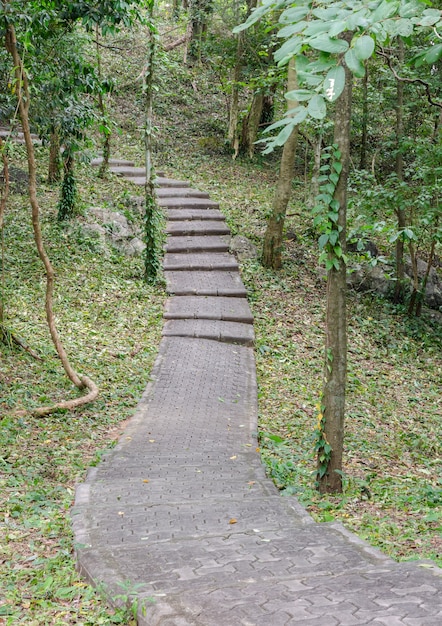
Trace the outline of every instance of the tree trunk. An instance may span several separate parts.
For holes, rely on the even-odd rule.
[[[253,96],[252,102],[248,114],[243,120],[242,131],[240,146],[240,152],[248,155],[249,158],[253,158],[255,150],[255,143],[257,136],[262,112],[264,97],[261,92],[256,92]]]
[[[50,152],[49,156],[48,177],[48,183],[54,183],[59,181],[61,177],[60,169],[60,141],[58,133],[54,127],[51,132],[50,141]]]
[[[33,413],[39,415],[46,415],[60,408],[71,410],[72,409],[94,400],[100,391],[93,381],[84,375],[80,375],[72,368],[58,334],[53,311],[54,271],[43,242],[40,223],[40,210],[37,198],[37,192],[36,165],[34,148],[30,130],[29,119],[30,93],[27,76],[24,70],[22,60],[19,54],[14,26],[9,24],[6,31],[5,42],[7,51],[12,55],[17,88],[18,109],[21,121],[26,145],[29,177],[29,194],[32,213],[32,221],[35,241],[39,256],[45,268],[46,278],[46,290],[45,307],[47,321],[52,340],[67,376],[80,389],[86,388],[90,391],[85,396],[68,401],[61,402],[52,406],[36,408]]]
[[[99,90],[98,97],[98,105],[101,115],[101,122],[103,138],[103,155],[101,164],[99,169],[98,176],[103,179],[106,178],[109,168],[109,163],[111,147],[111,132],[107,117],[106,103],[105,103],[102,92]],[[95,36],[98,77],[101,90],[102,80],[102,69],[99,36],[99,28],[97,23]]]
[[[399,182],[403,181],[403,157],[401,147],[404,129],[403,113],[404,103],[404,85],[403,81],[397,80],[396,125],[396,148],[395,171],[397,178]],[[403,303],[405,299],[405,274],[404,251],[404,241],[401,235],[396,239],[396,281],[393,299],[396,304]],[[406,226],[406,211],[401,205],[396,210],[398,232],[402,231]],[[399,39],[399,47],[398,52],[399,62],[402,64],[404,60],[404,45],[401,39]]]
[[[294,171],[294,166],[298,136],[298,127],[296,126],[284,145],[281,159],[279,176],[274,198],[272,214],[269,220],[264,238],[262,260],[264,267],[276,269],[280,269],[282,262],[281,258],[283,237],[283,230],[287,207],[292,191],[292,183]],[[289,62],[288,73],[288,79],[287,90],[290,91],[297,89],[297,78],[295,64],[295,60],[293,59]],[[297,102],[289,100],[287,106],[289,111],[297,106]]]
[[[1,191],[0,206],[0,234],[1,240],[0,244],[1,248],[1,270],[0,303],[0,325],[3,325],[4,321],[5,275],[5,255],[4,232],[3,228],[4,226],[4,215],[8,198],[10,185],[9,174],[9,165],[5,145],[2,138],[0,138],[0,149],[3,165],[3,183]]]
[[[69,153],[63,158],[63,166],[64,172],[59,203],[58,204],[58,220],[62,221],[66,219],[71,219],[75,213],[75,206],[77,195],[77,189],[75,175],[75,160],[73,155]]]
[[[235,152],[237,152],[238,138],[239,101],[239,83],[241,76],[243,64],[244,45],[245,35],[246,31],[241,31],[237,36],[237,45],[235,63],[232,79],[232,92],[230,101],[228,135],[228,140]],[[247,5],[247,12],[244,19],[248,17],[253,8],[256,7],[257,0],[248,0]],[[239,10],[238,12],[238,22],[240,21]]]
[[[368,66],[366,63],[365,71],[365,75],[363,80],[362,95],[363,100],[362,125],[361,139],[360,158],[360,169],[367,169],[367,150],[368,128]]]
[[[189,58],[197,62],[201,63],[202,43],[205,38],[207,33],[208,21],[209,16],[212,10],[212,0],[192,0],[190,4],[191,35],[191,39],[189,43]]]
[[[318,467],[324,471],[318,472],[318,488],[321,493],[342,492],[342,466],[344,427],[347,357],[346,287],[346,266],[342,257],[339,261],[339,268],[332,267],[327,273],[326,334],[325,351],[324,383],[322,399],[322,440],[318,452]],[[350,139],[352,92],[352,74],[344,64],[346,76],[345,88],[336,103],[334,142],[338,147],[341,154],[342,168],[333,198],[339,202],[338,220],[340,247],[345,252],[346,240],[347,183],[350,159]],[[325,445],[330,446],[332,451],[324,450]]]
[[[154,58],[156,49],[154,36],[151,32],[148,48],[148,51],[143,86],[145,105],[145,133],[144,131],[146,176],[145,193],[145,242],[146,246],[144,259],[145,263],[145,278],[147,282],[152,283],[156,280],[159,269],[158,231],[159,219],[155,190],[154,179],[154,172],[152,162],[152,121],[153,87]],[[149,7],[149,21],[153,24],[154,1],[151,0]]]

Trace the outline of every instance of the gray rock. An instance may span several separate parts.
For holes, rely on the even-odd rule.
[[[146,245],[137,237],[135,237],[129,241],[120,242],[120,246],[119,244],[118,247],[121,252],[127,256],[141,256],[146,247]]]
[[[236,235],[231,238],[230,245],[230,251],[236,255],[238,259],[242,260],[255,259],[258,257],[258,252],[256,246],[244,236]]]
[[[132,229],[126,217],[120,213],[99,207],[91,207],[88,211],[89,215],[94,217],[99,222],[105,226],[107,234],[113,239],[118,240],[133,236]]]

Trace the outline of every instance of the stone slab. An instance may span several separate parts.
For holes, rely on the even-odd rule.
[[[226,253],[219,253],[214,252],[210,253],[168,253],[164,256],[163,263],[164,270],[238,270],[238,263],[236,259],[232,254]]]
[[[239,273],[234,271],[187,271],[165,271],[167,289],[170,294],[183,295],[218,296],[246,297],[246,290],[241,280]]]
[[[144,167],[140,167],[117,165],[113,165],[108,169],[113,173],[119,176],[123,176],[129,178],[136,177],[134,178],[144,177],[146,171]]]
[[[117,159],[111,158],[113,159],[109,159],[109,165],[112,166],[119,166],[134,167],[134,162],[129,160],[121,159]],[[91,164],[93,166],[97,166],[101,165],[103,161],[103,157],[99,157],[92,159]]]
[[[195,319],[182,319],[178,320],[168,320],[164,325],[162,332],[163,336],[173,336],[203,338],[224,342],[236,344],[240,344],[252,346],[255,340],[253,326],[243,323],[217,320]]]
[[[215,319],[240,322],[249,324],[253,324],[253,317],[248,303],[245,298],[237,298],[214,296],[175,296],[167,300],[165,306],[164,315],[165,319]]]
[[[172,197],[189,197],[210,198],[209,194],[200,190],[188,187],[159,187],[157,191],[157,195],[159,198]]]
[[[230,235],[230,228],[223,222],[219,220],[195,220],[190,220],[172,221],[168,223],[165,230],[168,235],[177,236],[183,236],[194,235],[198,236],[203,235]]]
[[[179,180],[162,176],[157,172],[156,184],[160,187],[174,187],[183,188],[190,187],[190,183],[187,181]]]
[[[194,220],[215,220],[224,221],[226,216],[218,209],[188,209],[184,208],[172,209],[169,208],[164,211],[169,221]]]
[[[168,237],[165,247],[165,252],[170,253],[182,253],[186,252],[190,253],[201,252],[228,252],[229,248],[229,238],[221,236],[174,236],[172,237]]]
[[[165,208],[187,208],[206,208],[219,209],[219,203],[209,199],[199,198],[159,198],[159,205]]]

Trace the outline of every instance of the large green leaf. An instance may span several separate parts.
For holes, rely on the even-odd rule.
[[[297,55],[301,51],[303,43],[301,37],[293,37],[285,42],[279,49],[275,52],[274,57],[277,62],[282,65],[288,61],[292,57]]]
[[[309,90],[305,89],[298,89],[286,93],[285,96],[286,100],[303,101],[309,100],[313,97],[313,92]]]
[[[323,88],[325,97],[329,102],[334,102],[341,94],[344,88],[345,84],[345,69],[341,66],[336,66],[329,71],[325,79]]]
[[[284,27],[279,31],[278,30],[277,36],[281,38],[287,38],[302,31],[305,27],[307,23],[307,22],[303,21],[300,21],[300,22],[293,24],[288,25]]]
[[[401,4],[400,0],[383,0],[378,6],[372,13],[370,17],[370,22],[373,24],[383,21],[395,15],[399,8]]]
[[[310,116],[316,119],[323,119],[326,115],[326,103],[322,95],[316,94],[310,101],[308,105],[308,112]]]
[[[363,63],[357,58],[354,48],[350,48],[346,53],[344,57],[347,65],[350,70],[355,76],[360,78],[365,75],[365,69]]]
[[[345,40],[339,39],[334,39],[330,38],[327,34],[323,34],[309,40],[309,46],[315,49],[326,52],[340,54],[338,53],[343,53],[349,48],[348,44]]]
[[[442,44],[438,44],[433,46],[429,49],[429,50],[425,55],[425,61],[430,64],[436,63],[442,56]]]
[[[289,23],[295,23],[300,21],[304,19],[308,15],[310,10],[309,6],[304,6],[300,7],[293,7],[286,10],[282,13],[280,17],[279,22],[284,24]]]
[[[356,39],[354,46],[354,53],[356,58],[360,61],[364,61],[371,57],[374,51],[375,47],[375,43],[372,37],[364,35]]]

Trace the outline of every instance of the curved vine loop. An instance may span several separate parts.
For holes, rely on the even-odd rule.
[[[29,116],[30,94],[28,81],[18,49],[14,26],[10,23],[7,28],[5,40],[7,50],[13,58],[19,112],[27,151],[29,176],[29,194],[32,213],[32,222],[35,241],[39,256],[45,268],[46,276],[46,290],[45,305],[46,317],[51,337],[66,374],[76,387],[80,389],[89,389],[89,393],[80,398],[55,404],[50,407],[42,407],[38,409],[27,411],[35,415],[46,415],[60,409],[72,409],[92,401],[97,397],[99,390],[93,381],[86,376],[78,374],[71,365],[58,334],[53,311],[54,271],[50,260],[46,252],[42,237],[39,214],[39,208],[36,190],[36,166],[34,148],[30,131]]]

